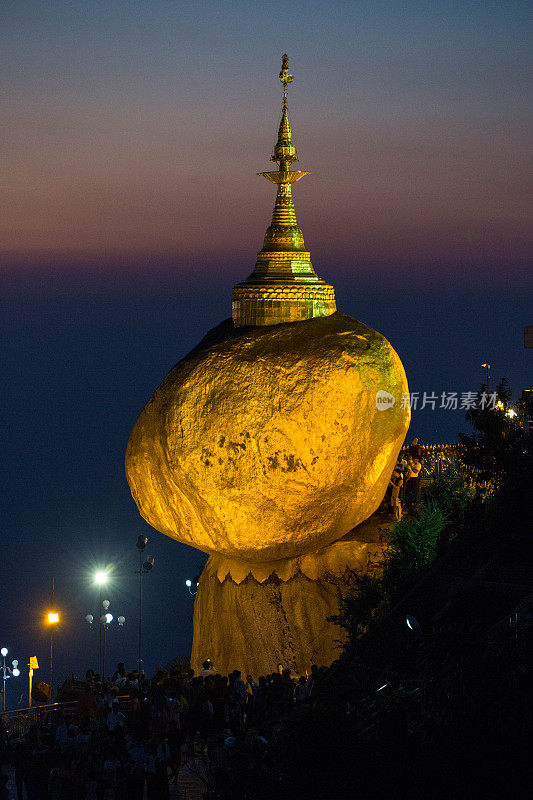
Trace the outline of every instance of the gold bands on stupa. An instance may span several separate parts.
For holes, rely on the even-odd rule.
[[[258,173],[278,186],[271,224],[266,232],[262,249],[258,254],[255,268],[249,277],[233,289],[232,315],[235,326],[258,326],[305,320],[315,317],[330,315],[336,311],[334,288],[320,280],[312,266],[309,252],[305,250],[303,235],[297,223],[292,196],[292,184],[310,173],[290,170],[291,163],[298,160],[288,117],[287,86],[293,79],[288,66],[288,56],[284,54],[280,76],[284,92],[282,112],[277,141],[271,159],[279,164],[279,171]]]

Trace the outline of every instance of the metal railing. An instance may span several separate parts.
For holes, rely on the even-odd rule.
[[[3,713],[2,718],[7,729],[9,735],[13,734],[18,738],[23,737],[33,723],[41,726],[45,721],[50,724],[54,722],[61,716],[69,717],[75,715],[77,710],[77,702],[72,702],[55,703],[11,710]]]
[[[438,444],[436,445],[421,445],[422,454],[421,458],[422,468],[420,475],[421,479],[433,479],[438,477],[448,470],[456,468],[462,449],[460,444]],[[405,444],[400,452],[399,459],[408,455],[410,446]]]
[[[67,719],[76,717],[79,710],[77,701],[71,701],[21,708],[3,712],[1,716],[10,737],[13,733],[18,738],[22,738],[26,733],[31,725],[36,724],[40,727],[46,726],[56,727],[62,717]],[[116,698],[123,704],[128,703],[131,699],[128,695],[123,695]],[[105,709],[106,713],[110,709]]]

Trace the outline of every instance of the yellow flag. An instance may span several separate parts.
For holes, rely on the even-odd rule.
[[[39,667],[37,657],[30,657],[30,661],[29,665],[30,669],[38,669]]]

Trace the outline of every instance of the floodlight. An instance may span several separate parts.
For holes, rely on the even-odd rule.
[[[189,589],[192,585],[192,581],[189,579],[188,578],[185,582],[185,584]]]
[[[12,663],[13,668],[17,668],[18,666],[18,662],[19,664],[18,660],[13,660]]]
[[[92,614],[87,614],[85,618],[85,619],[88,624],[92,624],[94,618]]]
[[[150,572],[153,567],[155,562],[155,558],[152,556],[148,556],[146,560],[143,563],[142,568],[144,572]]]
[[[110,605],[110,601],[108,600],[104,600],[102,603],[102,607],[107,611]]]
[[[415,617],[411,615],[407,615],[406,620],[406,624],[409,629],[415,633],[421,633],[421,627],[419,623]]]
[[[110,613],[106,613],[105,616],[105,621],[108,625],[109,624],[111,623],[113,619],[113,615]]]
[[[108,576],[106,572],[104,571],[97,571],[94,576],[94,579],[96,583],[100,585],[104,585],[107,581],[108,580]]]
[[[125,617],[121,615],[117,619],[119,626],[123,626],[125,622]]]
[[[0,654],[4,657],[7,656],[8,652],[8,649],[4,647],[0,650]]]
[[[59,621],[59,614],[56,612],[52,612],[48,613],[48,623],[51,624],[58,623]]]
[[[148,541],[147,537],[143,536],[144,535],[139,535],[138,540],[137,538],[136,546],[139,551],[144,551],[145,548]]]
[[[12,673],[14,677],[18,677],[20,675],[20,671],[19,669],[15,667],[12,671]]]

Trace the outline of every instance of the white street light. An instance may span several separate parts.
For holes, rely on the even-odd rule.
[[[101,679],[104,680],[105,676],[105,665],[106,647],[107,631],[114,619],[114,616],[108,611],[110,604],[110,600],[105,600],[100,603],[105,612],[99,617],[99,636],[101,644],[100,651],[100,660],[99,669],[101,669]],[[94,619],[93,614],[87,614],[85,617],[86,622],[91,626]],[[122,615],[117,618],[117,620],[119,627],[123,627],[126,618]]]
[[[4,647],[0,649],[0,653],[2,657],[2,665],[0,668],[1,675],[3,683],[3,697],[2,702],[3,712],[6,708],[6,682],[11,676],[16,677],[20,676],[20,671],[18,668],[18,660],[12,660],[12,668],[8,667],[5,659],[9,652],[7,648]]]
[[[102,605],[102,592],[104,587],[107,583],[109,576],[107,570],[99,570],[94,573],[93,579],[99,590],[99,612]],[[102,627],[99,625],[99,657],[98,670],[101,677],[103,677],[102,648]]]

